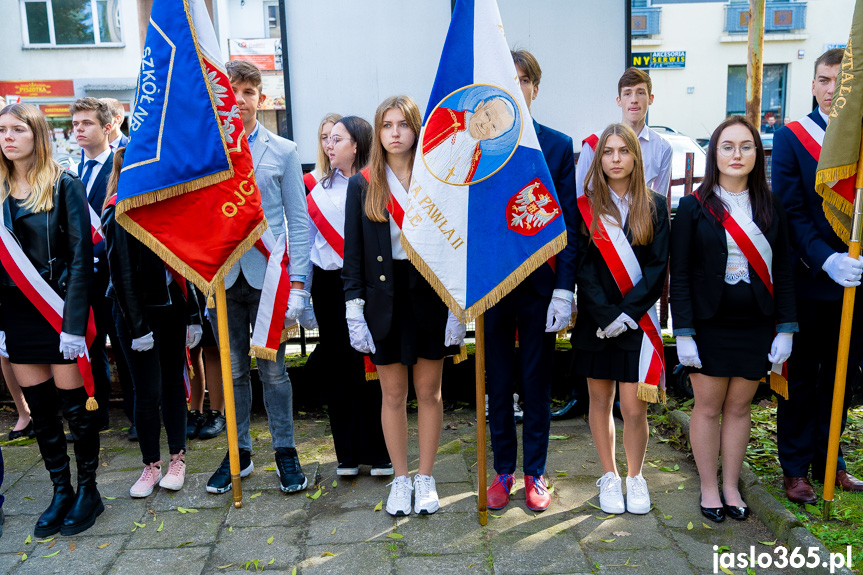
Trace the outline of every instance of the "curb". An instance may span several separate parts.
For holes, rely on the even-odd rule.
[[[772,495],[764,487],[760,480],[750,468],[744,466],[741,471],[739,483],[740,492],[754,513],[778,540],[786,542],[789,555],[799,546],[801,555],[806,556],[810,547],[817,548],[821,564],[807,569],[806,573],[817,573],[821,574],[836,573],[844,575],[854,575],[848,568],[830,570],[830,553],[816,537],[804,527],[800,520],[789,511]],[[690,416],[683,411],[674,410],[668,413],[671,422],[680,426],[682,431],[689,437]]]

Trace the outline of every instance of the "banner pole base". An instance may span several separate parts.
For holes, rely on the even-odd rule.
[[[242,507],[242,498],[241,477],[239,473],[233,474],[232,472],[231,476],[232,480],[232,489],[233,503],[234,507],[238,509]]]
[[[829,521],[831,517],[833,500],[823,500],[822,517],[822,521]]]

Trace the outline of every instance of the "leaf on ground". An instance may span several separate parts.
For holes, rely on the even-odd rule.
[[[71,542],[69,546],[69,550],[72,551],[74,551],[75,550],[77,546],[76,546],[75,542]]]
[[[132,522],[139,528],[145,528],[146,526],[146,524],[137,522]]]
[[[193,508],[189,508],[179,507],[176,509],[182,514],[193,513],[197,513],[200,511],[198,510]]]
[[[107,547],[112,543],[108,542],[97,546],[97,549],[103,549]]]
[[[680,468],[678,464],[676,464],[673,466],[673,470],[675,471],[678,471]]]
[[[663,515],[664,519],[668,520],[672,519],[672,515]]]
[[[275,562],[275,558],[273,557],[267,564],[267,565],[271,565]]]
[[[655,468],[659,467],[655,464],[649,461],[648,460],[647,464],[654,468]]]
[[[185,542],[181,543],[175,547],[179,548],[183,548],[182,547],[190,545],[194,543],[194,541],[187,541]]]
[[[707,529],[713,529],[712,527],[708,525],[704,522],[702,522],[702,526]]]
[[[26,545],[30,544],[32,540],[31,536],[29,535],[28,535],[25,540],[24,543]]]
[[[555,489],[554,486],[549,486],[547,491],[548,491],[549,494],[553,493]]]
[[[748,574],[746,575],[757,575],[756,571],[750,567],[747,567],[746,573]]]
[[[21,561],[23,562],[27,560],[27,555],[26,553],[22,553],[21,557]]]
[[[261,493],[260,491],[256,493],[251,495],[250,498],[251,499],[253,499],[261,496],[262,495],[262,491]]]
[[[589,501],[585,502],[592,507],[596,509],[601,509],[601,507],[592,503]]]
[[[684,488],[684,483],[682,483],[676,488],[679,490],[683,490]]]
[[[814,505],[810,504],[805,504],[804,509],[808,512],[816,515],[820,513],[819,509]]]
[[[495,518],[501,518],[501,515],[497,515],[490,513],[489,512],[489,516]]]
[[[334,556],[335,556],[335,554],[331,552],[325,552],[323,553],[322,553],[321,557]]]
[[[690,521],[687,525],[687,530],[692,530],[694,527],[692,522]]]
[[[659,468],[659,470],[665,472],[672,472],[676,470],[671,467],[667,466],[663,466]]]
[[[44,543],[48,543],[54,540],[56,538],[54,537],[48,537],[50,538],[41,539],[37,539],[36,542],[41,544]]]
[[[270,545],[274,542],[274,537],[272,536],[267,539],[267,544]]]
[[[111,500],[115,500],[118,498],[109,496],[104,496],[104,499]]]
[[[157,533],[162,531],[164,527],[164,520],[162,520],[159,527],[156,530]]]
[[[50,554],[41,556],[44,558],[50,558],[55,556],[59,554],[60,552],[59,550]]]
[[[607,543],[610,543],[616,540],[616,538],[604,539],[600,538],[600,541]]]
[[[719,547],[718,548],[716,551],[718,553],[724,553],[730,551],[730,546],[724,545]]]
[[[130,531],[133,533],[137,531],[138,527],[136,526]]]
[[[570,436],[566,435],[549,435],[548,439],[551,440],[564,440],[569,439]]]
[[[334,535],[336,533],[337,527],[334,527],[332,531],[331,530],[331,535]]]
[[[390,533],[385,537],[392,539],[402,539],[405,537],[404,536],[398,533],[392,532],[394,533]]]
[[[267,471],[276,471],[276,467],[274,466],[272,467],[266,467],[262,470]]]
[[[332,483],[332,487],[335,488],[337,487],[338,483],[337,479],[336,481],[335,479]]]
[[[377,512],[381,511],[383,506],[383,502],[382,500],[374,507],[374,511]]]
[[[297,575],[297,569],[295,566],[292,570],[291,575]]]
[[[727,568],[723,566],[720,566],[720,570],[727,575],[734,575],[732,571],[731,571]]]
[[[610,514],[604,517],[598,516],[594,516],[598,519],[602,520],[606,520],[610,518],[615,516],[614,514]]]
[[[318,488],[316,492],[310,495],[307,494],[310,499],[314,500],[318,499],[321,495],[322,491],[322,488]]]
[[[766,546],[774,546],[776,542],[776,540],[772,541],[758,541],[758,543],[759,543]]]
[[[631,534],[630,532],[624,531],[616,531],[611,534],[619,537],[630,536]]]
[[[222,569],[226,569],[234,565],[234,563],[230,563],[225,565],[217,566],[217,569],[224,570]]]
[[[48,546],[47,548],[49,549],[53,547],[56,543],[56,541],[52,541]]]
[[[29,496],[25,496],[24,498],[25,500],[34,501],[37,499]]]

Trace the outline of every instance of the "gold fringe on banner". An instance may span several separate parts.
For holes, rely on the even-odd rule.
[[[789,398],[789,388],[787,379],[780,374],[771,371],[769,375],[770,385],[770,389],[788,401]]]
[[[845,179],[850,177],[856,174],[856,163],[855,163],[829,168],[820,169],[816,174],[816,190],[819,190],[819,184],[829,188],[829,183]]]
[[[661,401],[664,405],[666,402],[666,392],[657,385],[652,385],[645,382],[638,382],[637,386],[637,398],[648,403],[657,403]]]
[[[229,169],[218,172],[189,181],[155,191],[143,193],[133,197],[125,199],[117,204],[116,209],[117,216],[129,210],[148,205],[164,200],[179,196],[186,193],[197,191],[206,187],[218,184],[233,178],[235,173],[230,161],[228,160]],[[133,169],[134,165],[127,169]]]
[[[267,360],[275,362],[277,359],[277,352],[279,351],[261,346],[256,346],[254,345],[250,347],[249,356]]]
[[[534,253],[500,283],[474,304],[466,309],[462,309],[433,271],[409,243],[403,233],[401,237],[401,244],[411,262],[422,275],[457,318],[463,323],[469,323],[493,306],[550,258],[566,248],[566,232],[564,231]]]
[[[99,406],[98,405],[97,400],[93,397],[89,397],[86,401],[85,405],[85,409],[88,411],[97,411]]]
[[[377,371],[373,371],[375,372],[367,372],[365,373],[365,377],[366,381],[376,381],[380,379]]]
[[[300,332],[300,327],[299,322],[283,329],[279,341],[283,343],[295,337],[298,337]]]
[[[826,218],[834,231],[846,245],[850,243],[850,230],[852,226],[852,220],[851,215],[845,213],[843,209],[835,204],[825,197],[822,206]],[[842,197],[831,190],[828,196]]]
[[[458,364],[468,359],[468,354],[466,346],[462,345],[460,349],[459,353],[453,356],[453,363]]]

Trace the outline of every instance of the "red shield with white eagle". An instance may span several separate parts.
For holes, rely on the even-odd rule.
[[[532,236],[536,234],[561,214],[561,209],[553,195],[542,183],[539,178],[535,178],[512,197],[507,203],[507,222],[509,229],[525,236]]]

